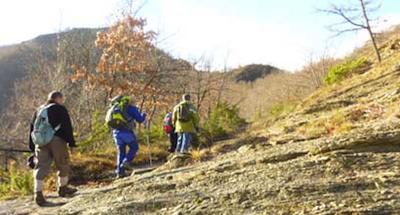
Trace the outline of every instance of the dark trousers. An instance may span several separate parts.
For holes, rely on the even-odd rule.
[[[175,152],[177,145],[178,138],[178,134],[176,133],[171,133],[170,135],[169,133],[170,143],[170,147],[169,151],[171,152]]]

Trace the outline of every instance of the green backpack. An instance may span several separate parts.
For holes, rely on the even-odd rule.
[[[53,128],[49,121],[48,113],[48,109],[55,104],[50,104],[45,106],[41,106],[37,113],[37,115],[34,123],[33,130],[31,133],[31,137],[34,144],[40,147],[47,145],[53,139],[56,132],[60,129],[61,125],[56,126],[56,128]]]
[[[112,101],[111,106],[108,110],[106,114],[105,121],[106,126],[113,129],[118,129],[129,128],[129,123],[128,118],[127,107],[129,103],[129,99],[124,99],[124,97],[120,97],[119,99],[115,100]]]
[[[186,103],[182,103],[182,104],[178,106],[178,112],[177,117],[178,121],[185,122],[189,122],[192,118],[191,109],[190,104]]]

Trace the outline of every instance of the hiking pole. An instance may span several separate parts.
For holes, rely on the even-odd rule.
[[[8,152],[12,152],[25,153],[32,153],[32,151],[28,150],[21,149],[5,148],[0,147],[0,151]]]
[[[149,157],[150,167],[152,166],[152,160],[151,149],[150,138],[149,134],[150,130],[150,123],[148,120],[145,125],[146,127],[146,140],[148,148],[148,153]]]

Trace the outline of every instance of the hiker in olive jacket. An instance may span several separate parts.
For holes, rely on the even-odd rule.
[[[76,147],[70,117],[67,110],[63,104],[64,100],[63,94],[60,92],[54,91],[49,94],[47,103],[40,109],[47,108],[48,120],[51,126],[55,131],[54,136],[48,144],[41,146],[35,144],[32,137],[37,116],[39,111],[36,111],[33,117],[30,129],[29,142],[29,146],[32,151],[34,151],[37,161],[34,170],[34,201],[40,206],[44,206],[47,202],[43,195],[43,185],[44,179],[50,174],[52,162],[54,161],[58,171],[58,196],[65,197],[73,194],[78,191],[74,188],[68,186],[68,178],[70,170],[70,161],[68,147]]]
[[[178,153],[188,153],[189,147],[191,146],[193,138],[193,134],[197,132],[199,128],[199,117],[198,113],[196,109],[190,100],[191,100],[190,95],[183,95],[182,101],[174,108],[173,115],[173,123],[175,128],[175,132],[178,133],[178,141],[176,151]]]

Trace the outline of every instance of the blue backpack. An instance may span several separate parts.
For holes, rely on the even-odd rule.
[[[54,137],[54,134],[60,129],[61,125],[59,125],[55,128],[53,128],[49,121],[48,112],[48,108],[49,108],[55,104],[50,104],[45,106],[41,106],[38,111],[34,124],[34,126],[33,130],[31,134],[32,140],[34,144],[40,147],[47,145]]]

